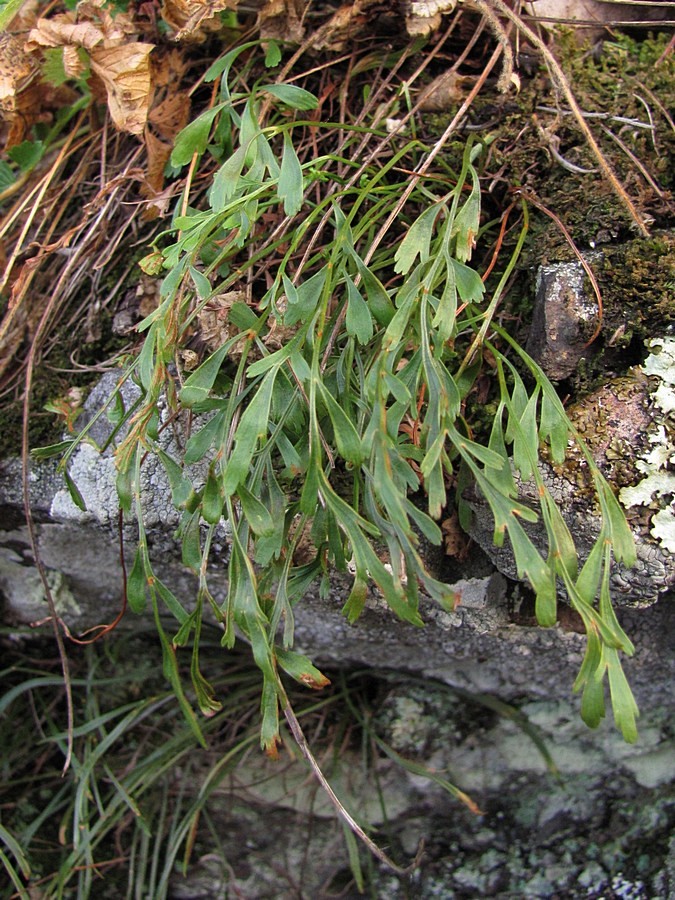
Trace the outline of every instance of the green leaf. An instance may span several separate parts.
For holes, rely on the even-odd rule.
[[[231,495],[246,478],[259,439],[266,437],[269,426],[269,412],[276,371],[272,370],[263,379],[242,416],[235,434],[235,446],[225,466],[223,478],[223,489],[226,496]]]
[[[5,26],[9,24],[25,3],[25,0],[5,0],[0,6],[0,29],[4,30]]]
[[[281,668],[294,679],[302,684],[318,691],[330,684],[330,680],[315,667],[307,657],[291,650],[284,650],[276,648],[276,657]]]
[[[181,404],[189,408],[205,400],[212,389],[229,349],[229,343],[226,343],[217,350],[188,377],[180,393]]]
[[[228,315],[228,321],[241,331],[256,330],[260,323],[260,319],[247,303],[239,301],[233,304]]]
[[[125,512],[130,513],[133,499],[133,477],[131,469],[119,469],[116,479],[116,487],[121,509]]]
[[[183,458],[186,465],[190,465],[199,461],[207,454],[214,442],[219,441],[220,436],[225,423],[225,410],[219,412],[203,426],[193,433],[187,442]]]
[[[597,594],[602,572],[603,554],[603,546],[604,538],[602,532],[592,548],[580,573],[576,582],[576,587],[578,592],[589,605],[593,603]]]
[[[539,490],[544,492],[542,496],[542,511],[549,538],[550,549],[552,554],[556,572],[561,576],[565,575],[571,580],[577,579],[578,570],[578,557],[575,545],[567,524],[563,518],[560,510],[547,490],[541,484]]]
[[[284,274],[283,281],[289,305],[284,315],[284,325],[291,326],[302,321],[306,321],[314,312],[320,301],[328,270],[324,267],[296,288]]]
[[[373,337],[373,322],[368,306],[350,276],[347,275],[347,301],[346,326],[348,334],[356,337],[359,343],[364,344],[368,343]]]
[[[289,133],[285,132],[284,137],[282,161],[277,190],[279,198],[283,201],[285,215],[295,215],[303,205],[303,179],[301,166],[291,140]]]
[[[565,459],[570,431],[570,424],[557,397],[551,397],[545,385],[542,395],[540,415],[540,426],[539,431],[541,439],[546,441],[550,444],[552,458],[555,463],[562,464]]]
[[[412,267],[418,255],[423,263],[429,260],[430,246],[436,220],[440,212],[445,208],[444,204],[434,204],[422,213],[409,229],[395,255],[395,272],[401,274],[407,274]]]
[[[207,523],[216,525],[222,517],[224,499],[220,482],[215,473],[213,463],[209,467],[207,478],[203,491],[201,504],[202,516]]]
[[[359,466],[363,459],[363,452],[360,438],[353,423],[333,397],[322,381],[317,381],[317,388],[333,425],[334,439],[340,455],[346,460]]]
[[[362,613],[366,603],[368,592],[368,582],[357,575],[353,583],[349,596],[342,609],[342,612],[346,617],[350,624],[354,624]]]
[[[156,452],[168,476],[172,497],[173,504],[177,509],[184,508],[193,491],[193,487],[191,481],[186,477],[182,468],[167,454],[161,448],[157,448]]]
[[[379,279],[365,264],[361,258],[355,252],[351,254],[356,263],[366,294],[369,309],[378,324],[385,327],[389,324],[395,313],[395,308],[388,293]]]
[[[206,749],[207,745],[196,717],[185,695],[181,681],[174,649],[169,641],[163,628],[159,617],[158,606],[153,597],[153,601],[156,627],[159,635],[162,648],[163,662],[163,673],[171,685],[185,719],[194,735],[202,747]]]
[[[613,714],[617,725],[621,731],[625,741],[629,743],[636,743],[638,736],[636,719],[640,713],[625,676],[616,649],[604,646],[603,653],[607,668]]]
[[[196,573],[200,571],[202,560],[200,520],[200,511],[197,510],[190,514],[186,514],[181,524],[182,546],[182,563]]]
[[[63,474],[69,494],[73,502],[81,511],[86,512],[87,510],[86,504],[76,484],[66,469],[63,469]]]
[[[191,266],[190,265],[188,271],[197,291],[197,294],[200,300],[205,300],[212,294],[213,289],[209,280],[203,273]]]
[[[186,612],[174,594],[155,576],[153,584],[156,590],[168,609],[182,626],[190,619],[190,615]]]
[[[468,198],[455,218],[453,225],[453,234],[456,234],[456,258],[462,262],[470,259],[475,243],[475,239],[480,227],[480,186],[478,177],[474,169],[470,167],[472,182],[472,188]]]
[[[534,392],[529,399],[518,423],[513,424],[513,460],[516,467],[525,481],[532,476],[538,455],[538,443],[537,414],[538,393]]]
[[[24,172],[28,171],[36,166],[43,156],[45,151],[45,145],[43,141],[30,141],[26,140],[20,144],[9,149],[7,154],[20,168]]]
[[[457,310],[457,298],[456,281],[454,275],[454,269],[450,267],[447,273],[447,278],[432,321],[432,327],[437,329],[438,340],[442,342],[448,341],[452,335],[455,327],[455,322]]]
[[[481,301],[485,291],[485,287],[479,274],[473,269],[454,259],[450,260],[455,275],[457,291],[462,301],[477,303]]]
[[[206,149],[214,120],[227,103],[219,103],[199,116],[188,124],[176,137],[170,159],[171,165],[181,167],[190,162],[194,154],[203,154]]]
[[[4,160],[0,160],[0,192],[4,191],[15,183],[16,177],[14,170]]]
[[[265,64],[266,68],[274,68],[279,64],[282,58],[281,51],[277,42],[271,39],[267,44],[265,59]]]
[[[127,579],[126,592],[128,605],[132,611],[137,614],[141,614],[145,611],[147,596],[147,580],[145,570],[144,554],[141,545],[136,550],[133,566]]]
[[[217,212],[222,212],[238,190],[242,171],[246,162],[249,149],[247,145],[241,145],[220,167],[214,177],[208,195],[211,208]]]
[[[277,530],[276,524],[270,512],[261,501],[257,498],[241,483],[237,489],[237,497],[241,505],[242,511],[252,530],[259,536],[270,536],[275,534]]]
[[[232,65],[241,54],[247,50],[254,48],[258,49],[260,45],[258,41],[250,41],[239,45],[225,54],[210,65],[203,77],[205,82],[209,83],[215,80],[222,75],[227,76]]]
[[[318,104],[318,100],[315,95],[304,89],[294,85],[284,84],[263,85],[260,89],[271,94],[280,100],[288,106],[300,110],[311,110],[317,108]]]
[[[75,442],[74,439],[68,439],[53,444],[31,450],[31,456],[38,460],[44,460],[62,455],[72,447]]]

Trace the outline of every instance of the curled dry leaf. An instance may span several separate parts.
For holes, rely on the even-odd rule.
[[[138,42],[107,49],[99,47],[91,53],[91,68],[105,85],[108,98],[108,106],[115,125],[121,130],[138,135],[143,132],[148,116],[152,90],[149,57],[155,45]]]
[[[406,26],[409,36],[426,36],[439,28],[442,20],[442,15],[454,11],[457,0],[412,0],[406,15]]]
[[[301,43],[305,33],[303,22],[307,4],[304,0],[268,0],[261,8],[258,15],[258,24],[261,40],[277,40],[281,42]]]
[[[37,62],[24,51],[22,41],[16,37],[3,31],[0,35],[0,115],[8,122],[9,128],[5,147],[10,148],[21,142],[30,125],[37,120],[40,108],[38,83],[39,69]]]
[[[213,352],[221,346],[232,336],[237,333],[237,329],[229,322],[229,313],[234,303],[247,301],[245,291],[235,290],[215,295],[204,306],[198,314],[197,319],[199,336],[209,351]]]
[[[226,9],[237,9],[238,0],[163,0],[161,12],[161,16],[174,32],[174,40],[189,39],[194,42],[200,42],[206,39],[208,33],[219,30],[222,25],[217,14]]]
[[[25,47],[30,53],[40,48],[63,48],[65,70],[72,75],[81,74],[82,70],[76,48],[83,48],[89,55],[92,70],[104,85],[109,109],[115,125],[121,130],[137,135],[142,133],[147,119],[152,89],[149,57],[155,45],[130,40],[134,33],[134,26],[127,14],[120,13],[113,17],[94,3],[86,2],[78,3],[77,12],[40,19],[30,33]]]

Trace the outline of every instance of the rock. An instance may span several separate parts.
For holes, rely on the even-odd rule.
[[[641,882],[630,860],[648,832],[653,837],[650,884],[673,888],[662,838],[673,826],[672,775],[667,764],[675,752],[671,726],[675,701],[662,687],[675,677],[675,603],[658,592],[670,582],[662,552],[649,608],[620,609],[621,622],[638,649],[624,667],[642,712],[640,744],[628,747],[608,722],[592,732],[581,721],[571,687],[584,655],[585,637],[564,623],[549,630],[522,624],[518,593],[475,547],[461,577],[452,578],[458,605],[451,613],[422,598],[423,629],[398,621],[374,590],[360,619],[351,626],[340,613],[352,580],[335,575],[326,591],[314,586],[296,607],[295,645],[322,667],[344,670],[366,666],[390,687],[375,713],[375,726],[394,752],[418,765],[414,772],[401,772],[390,760],[378,769],[377,785],[359,775],[360,753],[345,745],[335,781],[379,839],[403,858],[414,845],[411,822],[427,837],[427,857],[420,871],[408,879],[383,870],[373,872],[379,896],[462,897],[477,893],[487,896],[589,896],[585,881],[609,891],[609,873],[621,872],[626,885]],[[266,761],[252,756],[227,790],[221,789],[208,810],[232,869],[205,853],[191,877],[173,876],[171,897],[195,898],[214,895],[234,878],[241,896],[259,899],[287,896],[284,884],[302,884],[307,896],[318,896],[332,884],[338,893],[351,877],[341,831],[325,802],[313,801],[306,770],[297,759],[274,786],[263,786],[271,775]],[[134,530],[118,520],[111,461],[83,445],[71,463],[88,508],[86,515],[74,505],[50,463],[33,467],[31,486],[40,550],[62,618],[74,632],[113,620],[121,605],[120,540],[129,561],[133,550]],[[0,585],[5,626],[19,628],[48,614],[21,515],[20,467],[14,461],[0,466],[0,506],[4,511],[0,539]],[[151,557],[158,573],[182,600],[196,596],[196,577],[183,566],[172,532],[176,521],[162,470],[149,468],[144,483]],[[227,537],[220,536],[208,582],[218,604],[226,597]],[[484,814],[476,815],[455,803],[419,766],[451,780],[470,793]],[[607,835],[605,822],[635,808],[636,800],[649,819]],[[500,567],[510,572],[507,551],[492,552],[491,527],[485,546]],[[651,413],[636,390],[632,420]],[[562,776],[561,785],[550,774],[541,740]],[[564,477],[551,473],[566,482],[570,507],[578,492],[569,473]],[[120,627],[138,629],[139,619],[127,612]],[[380,805],[379,788],[390,798],[387,817]],[[580,524],[589,519],[588,505],[576,511]],[[649,440],[641,446],[648,455],[655,447]],[[638,446],[630,432],[620,438]],[[96,439],[103,443],[107,425]]]
[[[539,364],[551,380],[556,381],[570,377],[577,369],[580,361],[591,351],[586,346],[594,331],[598,318],[598,303],[585,289],[586,272],[578,261],[540,266],[537,275],[536,294],[530,331],[526,346],[527,351]]]

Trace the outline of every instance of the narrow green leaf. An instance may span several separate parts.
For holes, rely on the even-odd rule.
[[[193,433],[187,442],[183,458],[186,465],[191,465],[202,459],[208,452],[213,444],[218,441],[225,424],[225,410],[222,410],[215,415],[204,425]]]
[[[320,301],[327,274],[325,266],[295,289],[284,275],[284,281],[289,305],[284,315],[284,325],[291,326],[308,320],[315,311]]]
[[[560,405],[557,397],[552,398],[546,384],[543,389],[540,416],[540,426],[539,431],[541,439],[547,441],[551,449],[552,458],[555,463],[562,464],[565,459],[570,431],[569,421],[564,413],[564,409]]]
[[[525,482],[532,476],[538,455],[538,442],[537,413],[538,395],[536,391],[529,399],[518,423],[514,423],[513,430],[513,462]]]
[[[455,273],[456,285],[457,291],[462,301],[469,303],[478,303],[482,300],[485,290],[485,286],[480,276],[477,271],[452,258],[450,261]]]
[[[200,523],[201,516],[198,509],[191,514],[187,514],[182,524],[181,535],[182,533],[182,561],[185,566],[198,573],[201,567],[202,559]]]
[[[119,470],[116,479],[116,488],[121,509],[127,513],[131,511],[133,496],[133,476],[131,468]]]
[[[266,437],[269,426],[269,413],[276,372],[272,370],[266,374],[254,394],[242,416],[235,434],[235,446],[225,466],[223,478],[223,489],[226,496],[230,496],[247,476],[259,439]]]
[[[363,461],[363,452],[360,438],[352,422],[325,386],[322,380],[318,380],[317,386],[321,399],[325,406],[333,426],[334,438],[339,453],[344,459],[357,465]]]
[[[127,579],[126,590],[128,604],[133,613],[141,614],[145,611],[147,596],[147,579],[146,575],[143,549],[140,545],[136,551],[133,565]]]
[[[265,64],[266,68],[274,68],[279,64],[282,58],[281,51],[277,42],[271,39],[267,44],[265,59]]]
[[[206,400],[214,384],[229,349],[229,343],[226,343],[207,358],[187,379],[180,393],[181,404],[189,408]]]
[[[203,491],[201,505],[201,512],[202,516],[207,523],[216,525],[220,521],[222,516],[224,499],[220,481],[216,475],[213,463],[209,467],[206,482]]]
[[[367,581],[357,575],[354,580],[350,593],[341,611],[351,625],[355,623],[363,611],[367,599],[368,589]]]
[[[283,201],[285,215],[295,215],[303,205],[303,178],[300,163],[288,132],[284,132],[284,139],[282,160],[277,190],[279,198]]]
[[[469,169],[472,181],[472,189],[467,199],[456,216],[453,225],[453,232],[456,236],[456,258],[462,262],[470,259],[475,243],[475,239],[480,227],[480,183],[475,169],[471,166]]]
[[[74,439],[67,439],[53,444],[31,450],[31,456],[38,460],[44,460],[62,455],[72,447],[75,442]]]
[[[155,576],[153,584],[159,595],[168,609],[182,626],[190,619],[190,615],[186,612],[174,594],[170,591],[168,587]]]
[[[369,309],[378,324],[385,327],[389,324],[395,313],[395,308],[388,293],[379,279],[365,264],[361,258],[355,252],[351,254],[356,263],[366,294]]]
[[[295,680],[302,684],[313,689],[319,690],[330,684],[330,680],[315,667],[307,657],[291,650],[284,650],[277,648],[275,652],[277,660],[281,668]]]
[[[273,518],[270,512],[261,501],[257,498],[241,483],[237,489],[237,497],[241,505],[242,511],[252,530],[259,536],[270,536],[276,534],[277,527]]]
[[[232,305],[228,315],[228,321],[241,331],[246,331],[252,329],[257,329],[260,323],[260,319],[246,302],[237,302]]]
[[[300,110],[311,110],[317,108],[318,104],[318,100],[315,95],[304,89],[294,85],[286,84],[274,84],[262,86],[261,90],[268,92],[280,100],[288,106]]]
[[[368,306],[350,276],[347,274],[347,311],[345,324],[348,334],[356,337],[359,343],[364,344],[368,343],[373,337],[373,322]]]
[[[173,505],[177,508],[183,508],[185,505],[193,490],[190,480],[186,477],[182,468],[164,451],[160,448],[156,448],[157,455],[168,476],[172,497]]]
[[[638,735],[636,719],[639,715],[639,710],[622,668],[616,649],[604,646],[603,653],[607,668],[613,714],[617,725],[621,731],[625,741],[629,743],[636,743]]]
[[[408,274],[418,256],[423,263],[429,260],[430,246],[436,220],[440,213],[445,208],[444,204],[435,204],[424,211],[410,227],[395,254],[395,272],[401,274]]]
[[[220,167],[215,174],[208,194],[209,203],[214,212],[222,212],[240,188],[240,182],[242,171],[247,161],[248,147],[243,143]],[[232,221],[230,227],[234,227],[239,215],[235,213],[236,219]]]
[[[86,504],[82,495],[74,481],[65,467],[62,471],[68,491],[73,502],[80,510],[86,512],[87,508]]]
[[[195,286],[198,296],[201,300],[205,300],[210,296],[213,291],[213,289],[209,280],[203,273],[191,266],[190,265],[188,270],[191,278]]]
[[[170,159],[172,166],[181,167],[189,163],[195,153],[202,154],[206,149],[213,122],[217,116],[226,104],[220,103],[209,109],[193,120],[176,136]]]

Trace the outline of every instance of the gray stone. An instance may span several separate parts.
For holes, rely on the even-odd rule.
[[[549,377],[555,381],[570,377],[577,369],[580,362],[588,352],[586,345],[593,332],[598,315],[597,301],[589,296],[584,287],[586,272],[579,261],[540,266],[537,275],[535,302],[526,350],[540,365]]]

